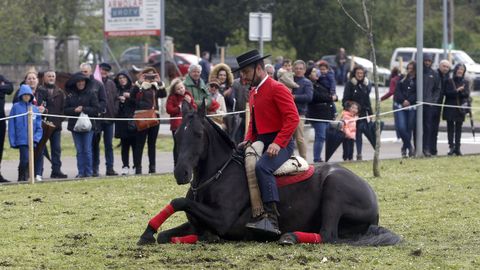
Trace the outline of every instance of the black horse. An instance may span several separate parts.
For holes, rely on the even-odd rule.
[[[201,240],[265,240],[247,229],[245,225],[251,218],[250,202],[245,170],[242,160],[237,154],[236,147],[224,132],[205,115],[205,109],[203,105],[197,112],[183,111],[184,118],[175,135],[175,146],[177,158],[174,174],[178,184],[190,184],[191,186],[185,198],[176,198],[150,221],[138,244],[149,244],[155,242],[154,235],[165,220],[176,211],[184,211],[189,221],[173,229],[160,232],[157,238],[157,243],[168,243],[175,237],[195,235]],[[320,234],[323,243],[347,243],[357,245],[392,245],[401,241],[400,237],[386,229],[378,226],[379,217],[377,199],[373,190],[367,182],[347,169],[337,165],[325,163],[315,168],[315,173],[308,180],[280,188],[279,223],[282,232],[281,243],[296,243],[287,233],[296,231]],[[184,103],[183,108],[189,107]]]

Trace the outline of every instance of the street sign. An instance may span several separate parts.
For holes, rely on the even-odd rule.
[[[160,36],[160,1],[156,0],[125,0],[121,1],[115,0],[104,0],[104,37],[127,36]]]
[[[272,17],[271,13],[249,13],[249,40],[254,41],[272,41]]]

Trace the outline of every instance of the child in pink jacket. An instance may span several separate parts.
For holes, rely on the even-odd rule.
[[[343,142],[343,159],[344,161],[353,159],[353,150],[355,138],[356,130],[356,122],[358,118],[358,113],[360,109],[359,104],[353,101],[348,101],[346,108],[342,113],[341,117],[341,121],[343,121],[343,125],[342,130],[345,134],[345,138]]]

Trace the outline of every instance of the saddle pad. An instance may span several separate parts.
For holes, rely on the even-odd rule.
[[[295,174],[306,171],[308,170],[309,166],[308,162],[306,160],[299,156],[292,156],[279,167],[273,174],[276,176],[281,176]]]
[[[276,176],[276,179],[277,187],[282,187],[300,182],[304,181],[311,177],[315,171],[315,167],[313,165],[309,165],[308,169],[306,171],[293,175],[280,176]]]

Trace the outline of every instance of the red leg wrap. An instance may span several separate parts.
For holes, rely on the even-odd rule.
[[[181,237],[172,237],[170,241],[171,243],[178,244],[195,244],[198,240],[198,236],[193,234],[192,235],[188,235]]]
[[[156,232],[160,226],[165,222],[165,220],[169,218],[175,211],[171,204],[169,204],[161,210],[158,214],[149,221],[149,224]]]
[[[297,237],[298,243],[305,243],[318,244],[322,242],[322,239],[320,234],[314,233],[298,232],[294,232],[295,236]]]

